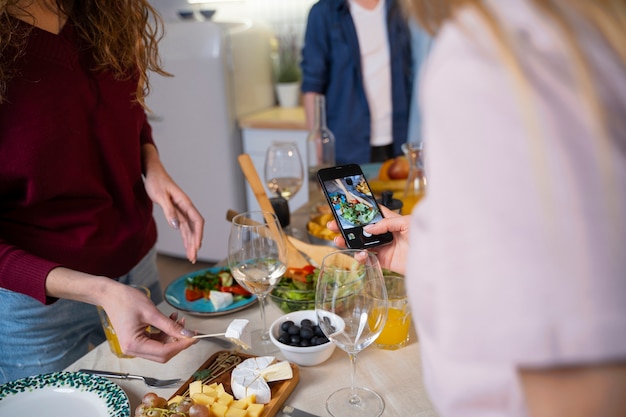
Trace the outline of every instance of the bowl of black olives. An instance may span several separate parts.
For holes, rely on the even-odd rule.
[[[282,316],[273,322],[269,330],[270,338],[273,344],[278,347],[288,361],[303,366],[312,366],[320,364],[327,360],[331,356],[335,349],[335,344],[330,341],[323,333],[318,324],[316,314],[314,310],[300,310]]]

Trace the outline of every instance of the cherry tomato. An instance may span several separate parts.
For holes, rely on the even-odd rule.
[[[185,299],[190,302],[195,301],[202,298],[204,294],[203,295],[203,291],[196,289],[187,287],[185,290]]]
[[[238,286],[222,286],[220,289],[221,292],[226,292],[231,293],[237,295],[248,296],[252,295],[251,293],[242,287],[237,285]]]

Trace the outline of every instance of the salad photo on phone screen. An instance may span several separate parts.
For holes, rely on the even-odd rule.
[[[378,209],[374,198],[363,175],[355,175],[351,176],[325,181],[325,186],[332,204],[343,229],[347,230],[352,228],[365,226],[370,223],[380,221],[383,217]]]

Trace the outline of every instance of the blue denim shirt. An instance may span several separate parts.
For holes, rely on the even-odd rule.
[[[336,137],[336,160],[338,164],[353,163],[367,163],[370,159],[370,133],[371,123],[368,103],[364,87],[360,53],[355,26],[349,11],[348,0],[321,0],[313,5],[309,13],[302,53],[302,93],[315,92],[326,96],[327,125]],[[386,6],[391,70],[392,110],[392,129],[394,152],[397,156],[402,154],[401,145],[406,142],[413,84],[413,65],[411,51],[411,37],[407,18],[403,16],[400,6],[396,0],[386,0]]]

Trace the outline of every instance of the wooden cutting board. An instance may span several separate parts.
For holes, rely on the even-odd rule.
[[[273,417],[277,415],[288,397],[295,388],[300,379],[298,366],[294,364],[290,363],[293,372],[293,376],[290,380],[277,381],[269,383],[271,391],[271,399],[262,412],[261,417]],[[198,375],[214,366],[218,360],[226,357],[220,355],[225,355],[237,358],[241,362],[246,359],[253,357],[255,355],[250,355],[239,352],[225,351],[219,351],[212,355],[170,398],[170,399],[178,395],[185,396],[189,388],[189,384],[197,379],[194,375]],[[232,395],[231,380],[231,376],[232,368],[213,379],[206,381],[209,383],[215,382],[219,384],[222,383],[226,391]]]

